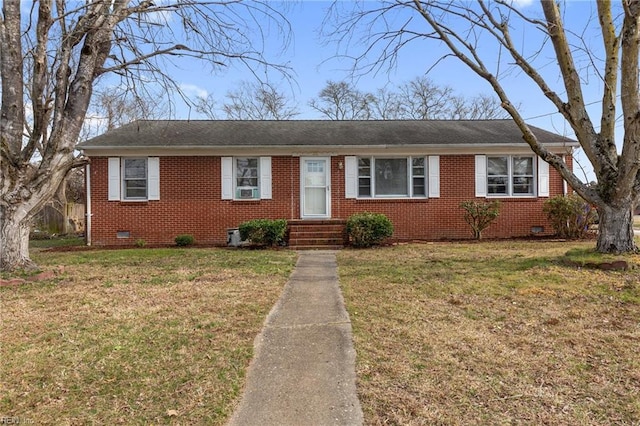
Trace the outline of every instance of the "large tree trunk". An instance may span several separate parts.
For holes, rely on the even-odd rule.
[[[0,248],[0,270],[6,271],[23,270],[33,270],[38,267],[32,262],[29,256],[29,239],[31,220],[22,207],[13,207],[8,208],[0,208],[0,241],[2,245]]]
[[[605,253],[614,253],[635,252],[639,251],[634,241],[633,218],[633,214],[634,206],[632,202],[625,202],[620,205],[612,206],[604,205],[597,208],[599,216],[599,224],[597,245],[596,248],[598,252]]]
[[[58,155],[55,160],[51,161],[49,170],[38,171],[47,177],[38,176],[30,165],[26,165],[19,170],[11,170],[14,174],[6,173],[1,181],[4,189],[8,189],[0,198],[0,270],[4,271],[27,270],[35,270],[38,266],[29,258],[29,237],[33,218],[54,196],[62,181],[70,168],[69,164],[74,158],[67,158],[63,155]]]
[[[33,1],[30,7],[18,0],[6,0],[0,5],[0,271],[33,268],[28,253],[28,237],[31,218],[50,200],[70,169],[84,165],[85,159],[74,157],[74,149],[87,113],[94,87],[101,76],[111,73],[118,75],[137,98],[141,86],[150,81],[167,89],[177,86],[177,82],[157,65],[156,58],[169,57],[199,58],[217,67],[226,65],[227,60],[235,59],[245,64],[271,67],[243,32],[255,23],[260,25],[261,17],[274,22],[285,35],[289,26],[285,17],[266,2],[241,2],[226,0],[215,2],[177,1],[175,5],[167,5],[162,2],[121,0],[73,2],[47,0]],[[154,31],[149,37],[139,37],[142,30],[146,35],[154,16],[166,14],[181,22],[185,30],[183,43],[177,40],[175,32]],[[274,66],[288,76],[287,66]]]

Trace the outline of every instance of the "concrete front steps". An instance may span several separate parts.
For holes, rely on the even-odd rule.
[[[340,249],[344,247],[347,241],[346,226],[346,221],[338,219],[330,219],[326,220],[288,220],[289,234],[289,248],[296,250],[331,249]]]

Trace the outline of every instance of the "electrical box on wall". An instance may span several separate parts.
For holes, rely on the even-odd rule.
[[[236,247],[240,246],[245,242],[241,240],[239,230],[236,228],[231,228],[227,230],[227,245],[231,247]]]

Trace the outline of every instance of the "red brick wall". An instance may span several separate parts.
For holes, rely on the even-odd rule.
[[[249,219],[256,218],[290,218],[298,216],[299,208],[297,201],[299,191],[298,158],[286,157],[273,157],[272,162],[273,196],[272,200],[248,201],[221,200],[221,157],[160,157],[160,201],[136,202],[107,201],[108,158],[100,157],[91,159],[91,185],[92,245],[134,245],[138,239],[142,239],[148,244],[173,244],[175,236],[182,234],[192,234],[198,244],[226,244],[226,231]],[[116,237],[118,231],[129,231],[130,238],[120,240]]]
[[[192,234],[199,244],[226,245],[227,229],[237,227],[241,222],[255,218],[275,218],[296,219],[300,217],[300,203],[299,157],[272,157],[272,199],[256,201],[221,200],[221,157],[160,157],[160,200],[144,202],[107,201],[108,162],[106,157],[91,158],[91,177],[92,245],[134,245],[139,238],[149,244],[172,244],[178,234]],[[367,211],[385,213],[393,223],[395,230],[394,238],[399,240],[426,239],[433,240],[471,238],[470,227],[464,222],[459,202],[474,198],[474,156],[440,156],[440,197],[423,200],[366,200],[344,199],[344,170],[339,167],[340,162],[344,165],[344,156],[332,157],[332,218],[345,218],[356,212]],[[482,234],[489,239],[531,235],[531,226],[543,226],[546,234],[553,232],[542,212],[543,199],[506,199],[502,200],[501,216]],[[563,183],[556,171],[550,169],[550,190],[552,196],[563,193]],[[117,238],[118,231],[129,231],[130,238]]]
[[[440,157],[440,198],[404,200],[361,200],[344,198],[344,181],[343,172],[336,173],[338,161],[344,161],[343,157],[333,159],[334,167],[333,185],[335,189],[333,193],[333,213],[335,217],[347,217],[355,212],[364,211],[382,213],[388,216],[394,225],[394,238],[399,240],[422,239],[459,239],[472,237],[471,230],[463,218],[463,211],[459,206],[460,202],[475,199],[475,157],[471,155],[449,155]],[[547,198],[507,198],[500,198],[501,204],[500,217],[483,233],[483,237],[492,238],[501,238],[531,236],[531,227],[538,226],[544,227],[544,236],[554,233],[542,210],[543,203]],[[554,196],[563,193],[563,181],[557,172],[550,168],[550,195]]]

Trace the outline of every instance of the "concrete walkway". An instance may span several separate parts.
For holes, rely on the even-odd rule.
[[[331,251],[305,251],[300,253],[296,267],[280,298],[269,315],[264,328],[255,343],[255,355],[248,371],[247,384],[241,401],[230,421],[229,426],[282,425],[362,425],[363,417],[355,386],[355,353],[352,343],[351,325],[338,284],[335,253]]]

